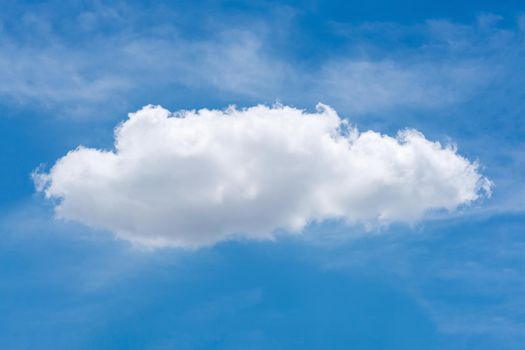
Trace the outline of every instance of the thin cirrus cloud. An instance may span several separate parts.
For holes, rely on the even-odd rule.
[[[211,93],[224,99],[246,105],[258,102],[284,101],[298,105],[310,105],[321,99],[353,115],[391,111],[397,108],[428,109],[450,106],[467,100],[501,75],[505,75],[522,54],[513,48],[523,48],[522,31],[519,24],[503,30],[486,18],[472,24],[462,25],[443,20],[435,20],[412,26],[372,23],[355,26],[341,24],[332,28],[331,37],[348,42],[340,47],[325,50],[326,54],[311,60],[297,59],[289,61],[298,54],[288,44],[296,39],[289,34],[276,32],[274,20],[282,27],[297,27],[298,14],[276,15],[255,24],[230,19],[224,23],[211,24],[201,36],[188,38],[186,26],[162,18],[148,26],[148,32],[140,31],[141,11],[118,9],[99,9],[58,20],[63,25],[54,25],[55,21],[41,14],[28,14],[14,24],[8,20],[0,39],[0,72],[5,78],[0,84],[0,102],[6,104],[17,103],[24,106],[44,106],[62,115],[71,117],[99,115],[102,108],[112,115],[129,109],[126,101],[162,101],[169,104],[181,103],[165,93],[179,88],[181,94],[192,90],[194,94]],[[382,38],[376,46],[369,43],[369,36]],[[413,37],[420,43],[413,47],[406,43]],[[73,42],[70,37],[71,30],[77,34]]]
[[[427,211],[443,209],[451,211],[490,194],[491,182],[479,173],[477,164],[459,155],[454,147],[429,141],[417,130],[403,130],[393,137],[371,131],[361,132],[350,125],[328,106],[319,104],[315,113],[280,105],[270,107],[261,105],[245,109],[182,111],[172,113],[158,106],[147,106],[136,112],[115,129],[115,150],[102,150],[79,147],[58,160],[48,173],[42,172],[34,174],[37,187],[48,199],[57,199],[55,209],[58,217],[78,221],[93,227],[110,230],[119,238],[141,246],[154,247],[170,246],[195,248],[230,239],[272,239],[276,229],[298,234],[308,223],[332,219],[374,227],[395,222],[412,223],[422,218]]]

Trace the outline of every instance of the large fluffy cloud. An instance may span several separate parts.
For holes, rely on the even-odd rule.
[[[319,105],[315,114],[284,106],[258,106],[246,109],[183,111],[174,113],[157,106],[145,106],[115,129],[115,150],[101,150],[79,147],[58,160],[49,172],[35,174],[37,184],[47,197],[57,199],[56,212],[59,217],[79,221],[90,226],[111,230],[120,238],[151,247],[170,246],[197,247],[236,237],[270,239],[277,228],[298,233],[308,222],[336,219],[373,226],[395,222],[414,222],[430,210],[439,209],[453,210],[490,192],[490,181],[479,174],[477,165],[456,153],[456,148],[429,141],[416,130],[405,130],[392,137],[371,131],[360,132],[346,123],[329,106]]]

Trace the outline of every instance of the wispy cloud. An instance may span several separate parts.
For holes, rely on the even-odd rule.
[[[76,44],[66,42],[59,36],[50,32],[42,41],[23,43],[7,36],[0,43],[0,70],[3,76],[0,93],[6,103],[24,104],[32,103],[76,117],[76,111],[86,110],[94,114],[101,105],[111,104],[149,89],[176,89],[181,87],[192,89],[215,89],[219,91],[235,92],[243,96],[254,96],[277,85],[283,76],[284,65],[265,56],[258,38],[248,31],[236,31],[222,32],[212,38],[196,41],[185,39],[172,28],[166,33],[150,36],[135,36],[124,33],[116,33]]]
[[[521,34],[520,26],[502,30],[497,27],[497,19],[486,15],[472,25],[456,24],[440,19],[412,26],[372,23],[352,27],[345,24],[335,24],[331,36],[344,38],[348,42],[311,61],[294,59],[294,50],[283,44],[294,40],[292,32],[283,33],[274,28],[274,21],[280,22],[279,28],[293,27],[296,16],[292,10],[274,9],[274,17],[252,22],[226,17],[222,24],[208,16],[203,18],[204,33],[191,36],[187,33],[188,26],[179,14],[173,14],[174,22],[159,14],[155,18],[145,19],[138,10],[124,5],[81,11],[71,18],[56,22],[44,14],[26,12],[18,22],[6,20],[0,41],[0,74],[5,77],[0,84],[0,96],[4,103],[37,104],[70,116],[85,114],[95,115],[99,107],[119,106],[121,112],[130,106],[126,100],[156,96],[175,101],[182,90],[204,93],[212,91],[226,100],[251,103],[280,101],[298,104],[313,104],[320,100],[333,104],[347,113],[357,114],[383,112],[398,108],[429,109],[452,105],[468,98],[495,78],[500,71],[491,59],[507,48],[515,46]],[[374,46],[366,40],[371,36],[380,37]]]

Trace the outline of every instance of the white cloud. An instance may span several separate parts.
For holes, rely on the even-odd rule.
[[[391,222],[414,222],[433,209],[453,210],[490,192],[490,181],[479,174],[477,165],[457,154],[456,149],[431,142],[416,130],[404,130],[394,138],[371,131],[360,132],[341,119],[332,108],[319,104],[316,114],[285,106],[268,107],[259,105],[248,109],[181,111],[173,114],[159,106],[146,106],[120,125],[115,131],[115,149],[110,151],[79,147],[57,161],[49,173],[35,174],[36,185],[49,197],[57,199],[56,212],[59,217],[79,221],[90,226],[111,230],[120,238],[142,245],[154,247],[170,246],[197,247],[237,237],[256,239],[270,239],[277,228],[297,233],[310,222],[334,218],[367,225],[387,224]]]

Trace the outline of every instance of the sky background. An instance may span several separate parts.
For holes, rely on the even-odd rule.
[[[455,3],[410,1],[349,1],[215,2],[24,2],[4,0],[0,22],[0,349],[455,349],[520,349],[525,339],[525,215],[525,5],[519,1],[460,1]],[[30,174],[42,164],[47,167],[76,146],[112,149],[114,126],[146,104],[159,104],[173,111],[182,109],[241,107],[278,102],[312,111],[318,102],[328,103],[360,130],[370,129],[392,135],[399,129],[416,128],[432,140],[456,143],[461,154],[480,163],[482,173],[494,181],[493,196],[454,213],[434,215],[411,227],[396,224],[373,233],[334,222],[312,224],[300,235],[281,235],[274,241],[230,241],[194,251],[178,249],[141,250],[114,238],[110,233],[55,219],[52,205],[36,192]]]

